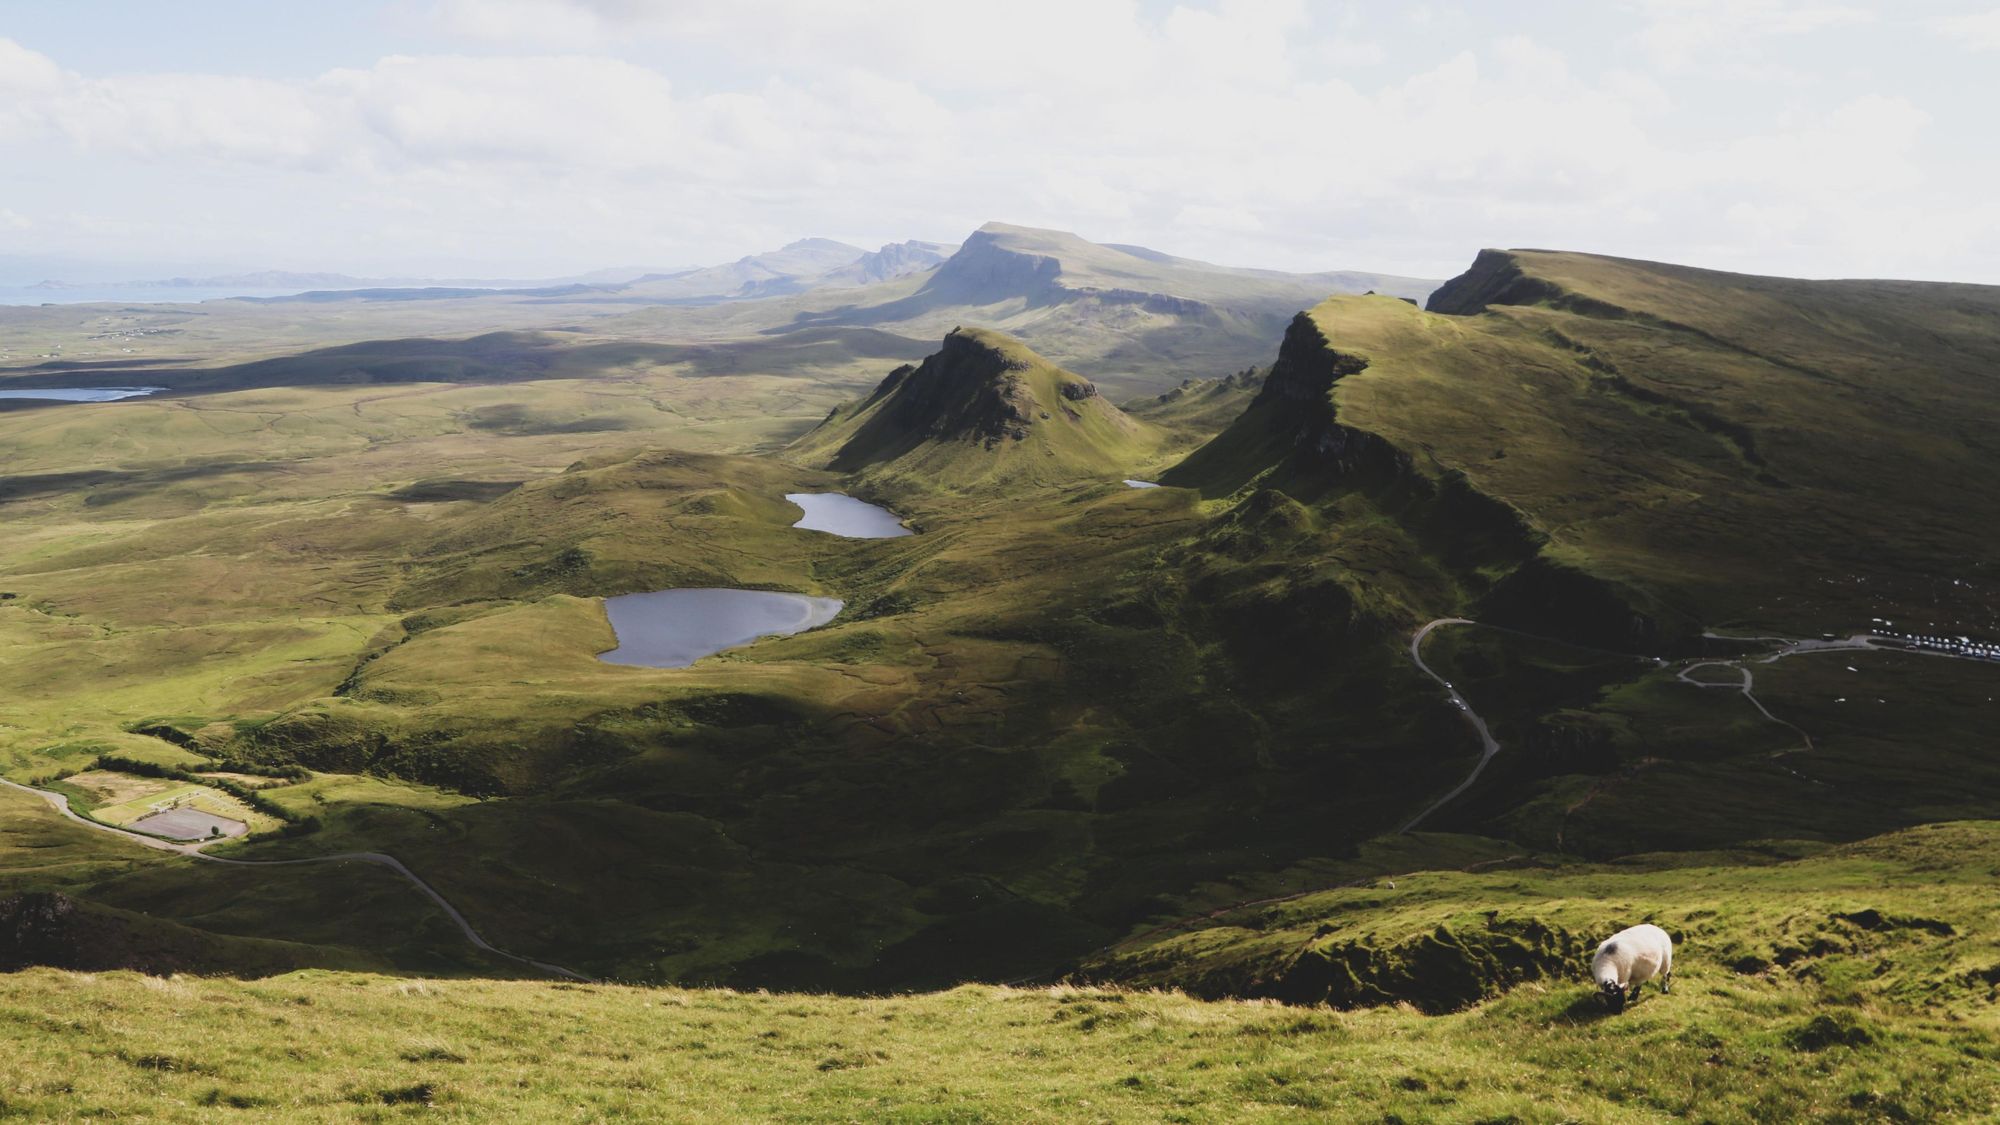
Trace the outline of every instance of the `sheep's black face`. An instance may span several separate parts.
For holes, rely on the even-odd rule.
[[[1620,987],[1614,982],[1605,982],[1600,985],[1600,997],[1612,1013],[1621,1013],[1626,1003],[1626,994],[1624,989]]]

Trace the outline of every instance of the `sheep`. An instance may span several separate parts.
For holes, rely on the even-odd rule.
[[[1626,1003],[1637,999],[1642,983],[1658,977],[1662,993],[1671,993],[1673,942],[1666,932],[1655,925],[1641,924],[1618,932],[1600,945],[1592,960],[1591,972],[1605,1002],[1614,1013],[1622,1011]]]

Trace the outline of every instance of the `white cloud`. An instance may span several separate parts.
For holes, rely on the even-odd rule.
[[[1188,0],[1163,8],[1127,0],[1019,0],[1007,13],[915,0],[835,6],[805,1],[416,0],[462,52],[401,53],[295,78],[77,73],[26,47],[0,41],[0,163],[38,168],[41,187],[9,185],[8,204],[38,217],[34,238],[120,239],[163,254],[182,246],[227,247],[249,263],[390,272],[482,255],[507,272],[720,260],[812,233],[865,241],[957,237],[987,218],[1041,224],[1214,260],[1303,268],[1457,269],[1480,245],[1553,245],[1798,272],[1910,272],[1931,261],[1976,274],[1992,211],[1975,188],[1997,170],[1991,151],[1944,143],[1952,111],[1917,97],[1843,86],[1839,98],[1785,102],[1730,75],[1744,61],[1803,63],[1785,47],[1867,16],[1836,4],[1646,0],[1615,35],[1648,39],[1654,50],[1615,57],[1580,48],[1561,22],[1509,18],[1506,33],[1480,32],[1461,10],[1438,7],[1426,25],[1352,5],[1338,14],[1294,0]]]
[[[63,82],[64,76],[60,68],[54,61],[7,38],[0,37],[0,91],[18,94],[32,94],[54,88]]]
[[[1876,17],[1872,11],[1856,5],[1782,0],[1640,0],[1650,19],[1637,38],[1660,65],[1675,69],[1716,56],[1756,50],[1760,41],[1775,36],[1795,36],[1831,28],[1871,23]]]
[[[1930,28],[1952,40],[1965,49],[1977,51],[2000,51],[2000,7],[1989,11],[1934,18],[1926,22]]]

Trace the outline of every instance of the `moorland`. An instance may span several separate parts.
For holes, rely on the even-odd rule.
[[[1993,1113],[1992,1018],[2000,939],[1990,897],[2000,766],[1993,758],[1995,600],[2000,289],[1911,282],[1803,282],[1550,251],[1486,251],[1451,281],[1247,272],[993,223],[961,245],[849,260],[819,244],[705,273],[563,292],[357,292],[286,300],[0,309],[0,387],[160,386],[145,398],[0,410],[0,777],[65,799],[80,824],[20,788],[0,789],[0,895],[28,973],[0,978],[24,1075],[0,1105],[37,1115],[226,1107],[318,1117],[356,1111],[794,1117],[1210,1119],[1399,1113],[1406,1119],[1916,1119]],[[608,596],[718,586],[840,599],[832,622],[669,669],[612,664]],[[1654,920],[1685,943],[1685,987],[1603,1019],[1582,974],[1596,936]],[[180,855],[106,830],[177,797],[240,813],[251,831]],[[861,540],[802,530],[787,494],[828,490],[884,505],[916,534]],[[190,1004],[223,1013],[201,1045],[114,1046],[105,1027],[151,1043]],[[334,856],[391,855],[491,943],[483,948],[397,870]],[[58,1073],[79,1047],[106,1061],[82,1081]],[[312,1044],[285,1054],[264,1028],[296,1023]]]

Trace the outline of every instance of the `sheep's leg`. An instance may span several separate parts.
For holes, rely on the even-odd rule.
[[[1635,982],[1632,986],[1630,995],[1628,999],[1628,1003],[1635,1002],[1639,999],[1643,986],[1643,982]]]
[[[1670,968],[1661,980],[1661,990],[1663,994],[1671,994],[1672,971]]]

